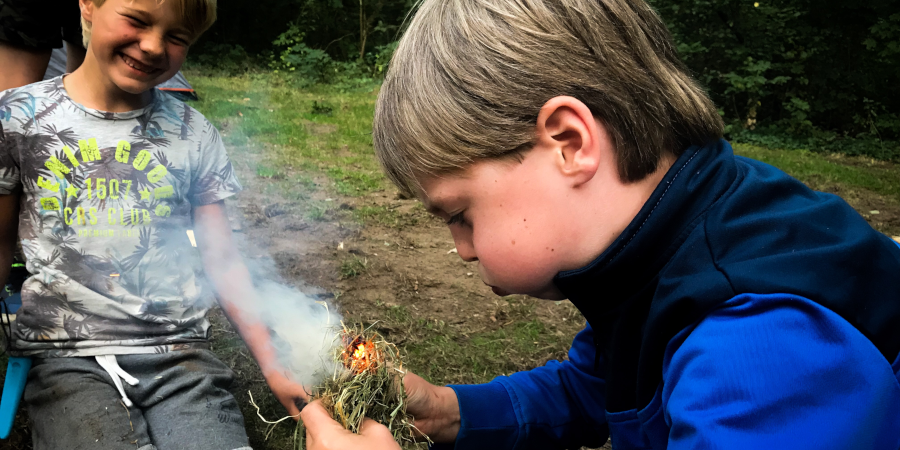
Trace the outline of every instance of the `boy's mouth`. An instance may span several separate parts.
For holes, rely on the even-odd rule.
[[[134,59],[123,53],[119,53],[120,56],[125,64],[134,69],[140,72],[147,74],[153,74],[161,70],[152,66],[142,63]]]

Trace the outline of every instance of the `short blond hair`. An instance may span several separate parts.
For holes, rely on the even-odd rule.
[[[201,35],[212,26],[216,19],[217,4],[217,0],[156,0],[159,5],[167,1],[173,2],[175,6],[180,12],[185,26],[194,39]],[[81,21],[84,48],[88,48],[91,36],[91,23],[86,21],[82,16]],[[106,0],[90,0],[96,7],[100,7],[104,4]]]
[[[533,144],[537,116],[542,106],[554,96],[568,95],[581,100],[608,129],[616,149],[620,177],[627,182],[640,180],[656,170],[664,150],[679,154],[690,145],[704,143],[722,137],[724,123],[704,90],[692,79],[678,57],[669,32],[654,10],[644,0],[424,0],[395,52],[376,104],[373,134],[376,155],[389,178],[408,196],[419,188],[418,177],[440,175],[464,169],[474,162],[518,153]]]

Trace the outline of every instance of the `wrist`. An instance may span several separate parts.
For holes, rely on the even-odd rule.
[[[435,442],[451,442],[455,441],[461,426],[461,422],[459,402],[455,391],[449,387],[444,386],[436,388],[436,394],[437,400],[436,405],[437,413],[434,417],[442,417],[442,423],[435,436],[431,437]]]
[[[267,362],[265,363],[258,361],[263,377],[266,381],[278,380],[287,379],[288,377],[286,370],[279,364],[272,362]]]

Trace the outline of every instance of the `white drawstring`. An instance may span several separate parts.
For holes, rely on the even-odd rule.
[[[94,357],[98,363],[110,376],[114,384],[121,395],[124,403],[128,408],[134,405],[126,395],[121,380],[125,380],[129,385],[133,386],[138,384],[139,380],[124,371],[118,364],[115,355],[102,355]]]

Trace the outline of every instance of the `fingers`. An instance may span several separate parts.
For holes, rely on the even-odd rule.
[[[373,442],[386,442],[390,441],[393,442],[393,437],[389,429],[385,426],[369,418],[365,418],[360,430],[359,435],[365,437]]]
[[[400,450],[399,446],[394,440],[388,428],[370,419],[365,419],[358,436],[345,429],[338,423],[334,421],[319,401],[314,401],[301,410],[301,418],[306,428],[307,450],[353,450],[357,449],[378,450]]]
[[[284,402],[283,405],[286,408],[288,415],[292,417],[295,421],[299,420],[300,409],[296,405],[292,400],[287,401],[289,402]]]
[[[304,386],[298,384],[298,388],[295,394],[296,398],[298,398],[298,400],[302,400],[302,403],[305,404],[309,402],[310,400],[310,394]]]
[[[309,401],[309,395],[303,385],[295,384],[289,392],[289,396],[284,403],[289,415],[293,417],[295,421],[299,420],[298,415]]]
[[[344,430],[340,424],[332,419],[330,415],[318,400],[306,405],[300,413],[300,417],[308,431],[308,433],[317,434],[331,430],[337,429]]]

